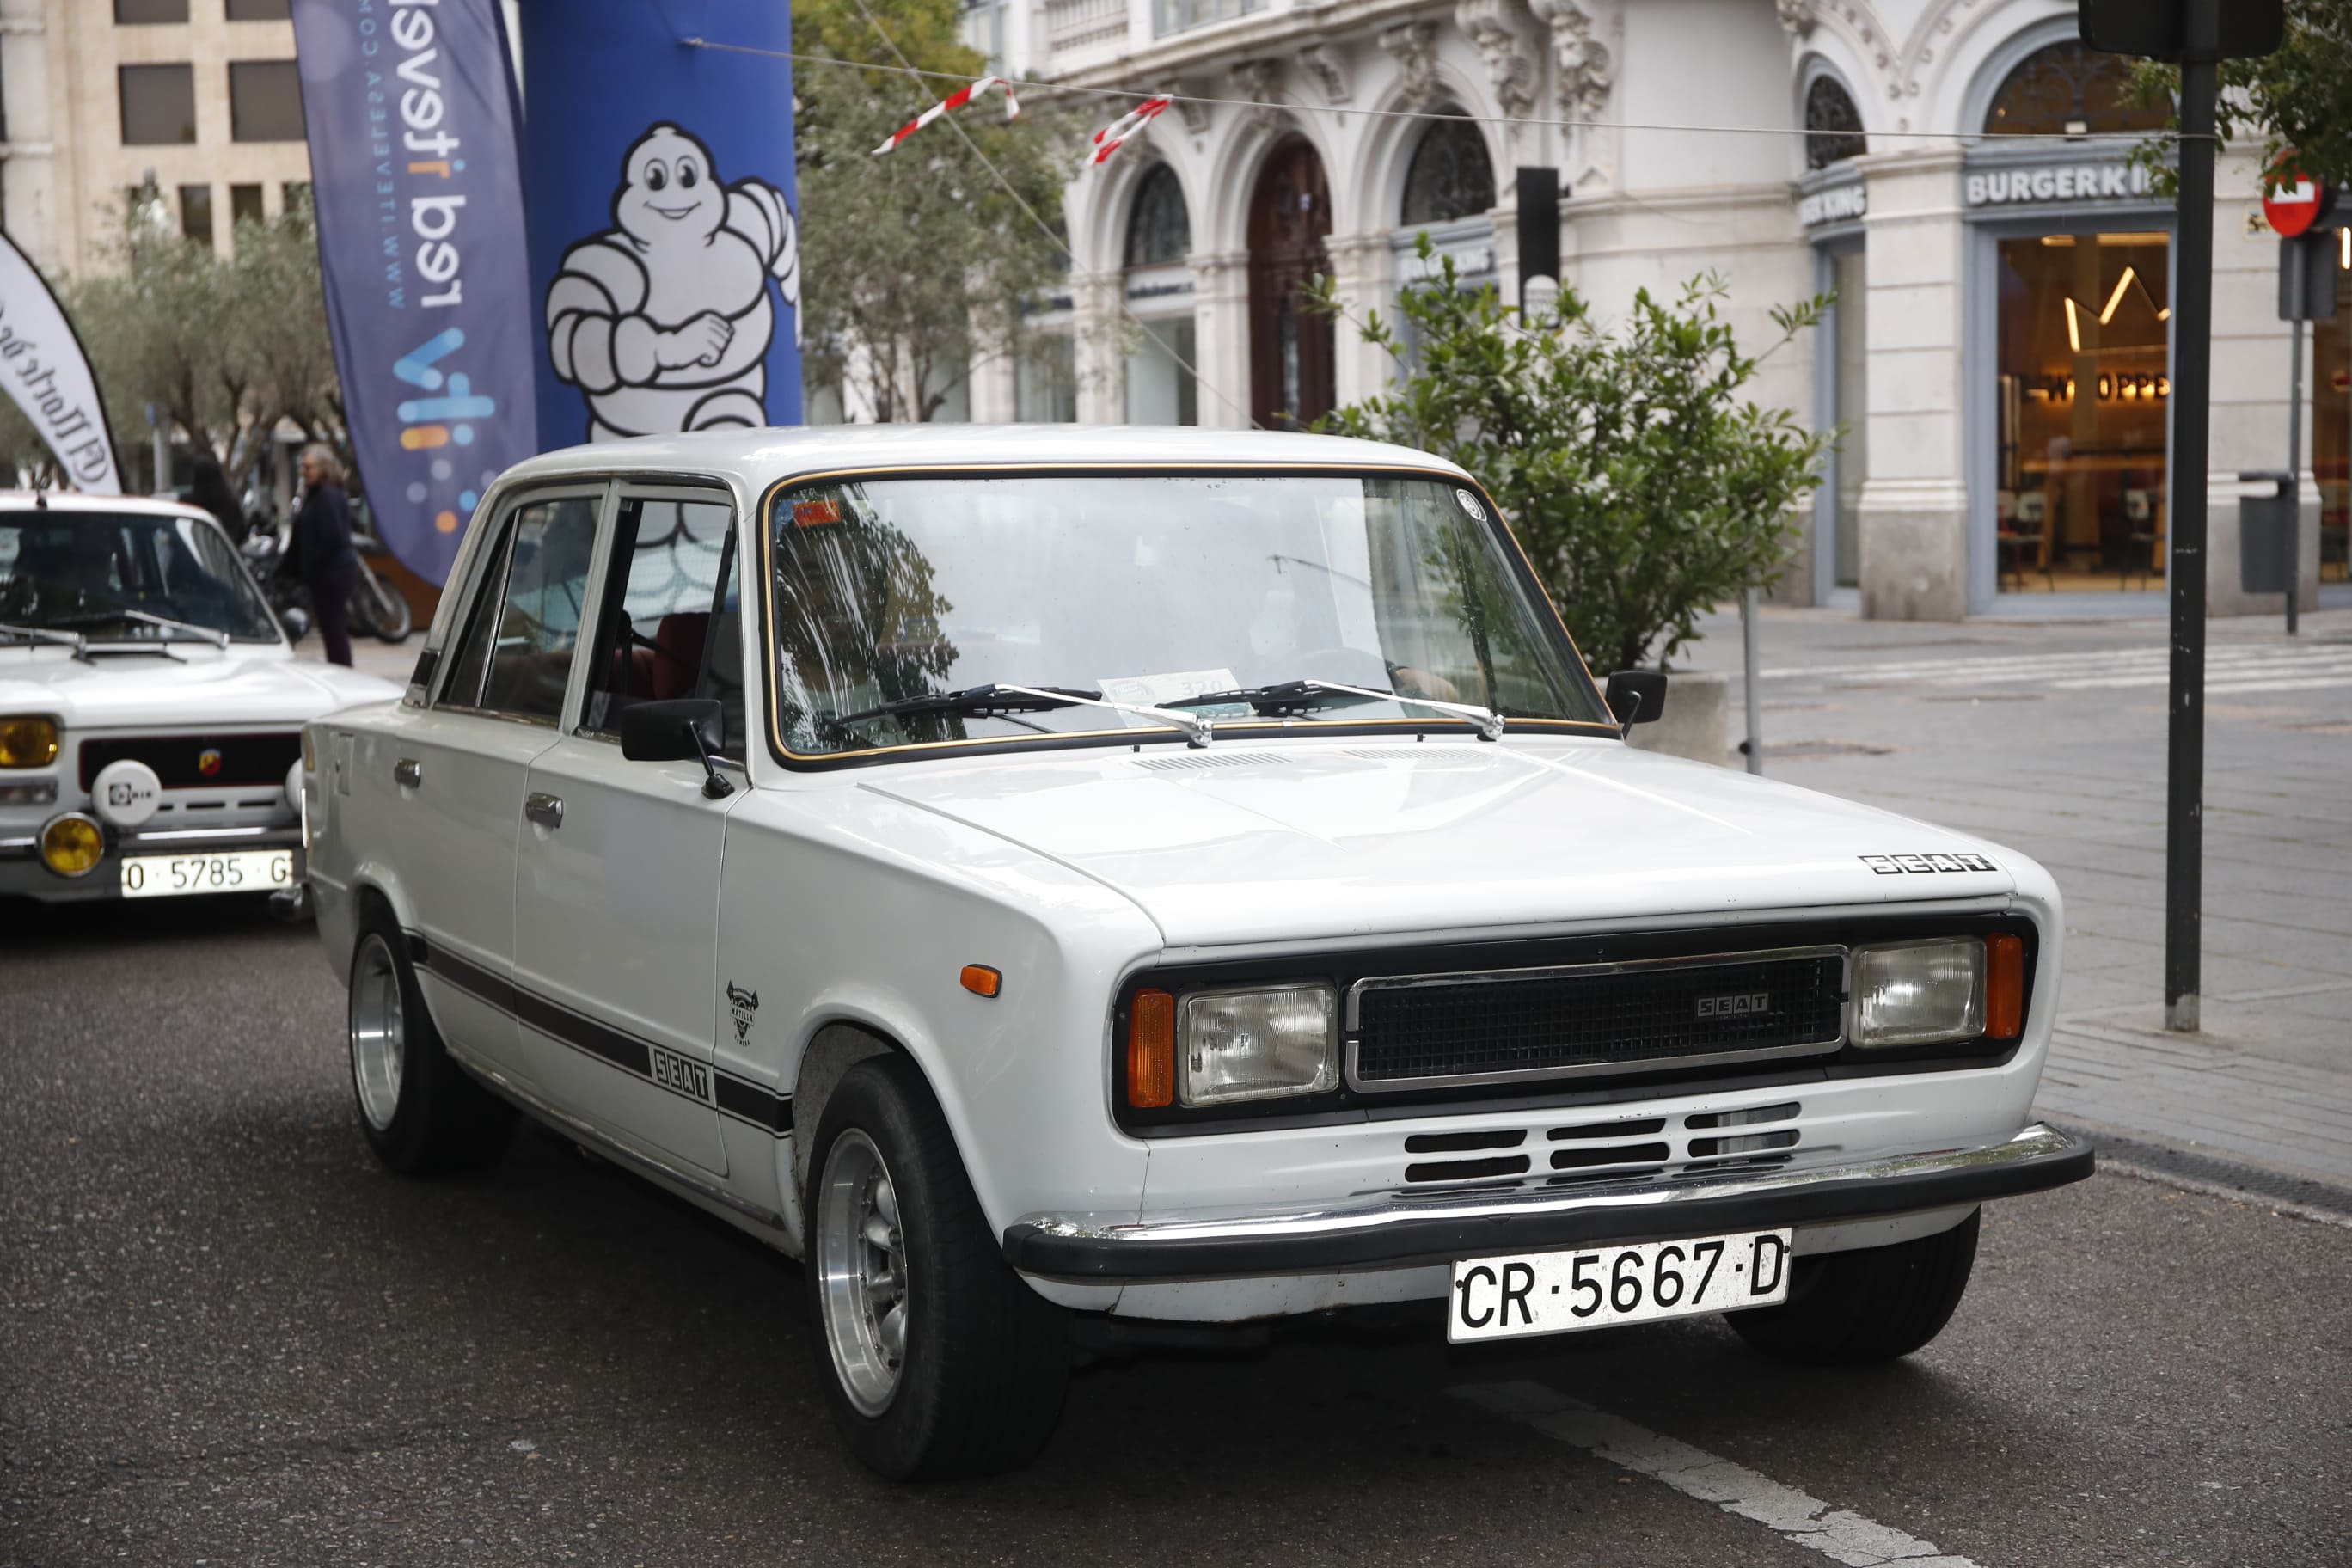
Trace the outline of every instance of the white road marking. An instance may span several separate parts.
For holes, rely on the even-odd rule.
[[[1978,1568],[1972,1561],[1769,1479],[1765,1476],[1589,1405],[1538,1383],[1518,1381],[1454,1386],[1448,1392],[1499,1415],[1522,1422],[1551,1437],[1589,1450],[1612,1464],[1657,1479],[1675,1490],[1772,1529],[1791,1543],[1818,1552],[1850,1568]]]
[[[2169,647],[2159,645],[2143,647],[1930,659],[1773,667],[1762,671],[1764,679],[1813,679],[1818,678],[1898,679],[1987,674],[2022,677],[2042,671],[2062,674],[2109,667],[2168,666]],[[2208,664],[2292,664],[2306,660],[2336,660],[2352,654],[2352,645],[2337,642],[2315,642],[2292,645],[2219,645],[2207,648]]]

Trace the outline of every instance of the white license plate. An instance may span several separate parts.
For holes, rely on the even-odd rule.
[[[124,898],[146,898],[201,894],[268,891],[290,886],[293,874],[293,850],[287,848],[201,852],[174,856],[141,856],[123,858],[121,868],[121,892]]]
[[[1769,1305],[1786,1300],[1792,1233],[1786,1229],[1523,1256],[1462,1260],[1454,1265],[1447,1336],[1454,1342],[1556,1333]]]

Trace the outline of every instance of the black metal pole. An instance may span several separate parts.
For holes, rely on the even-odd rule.
[[[2309,305],[2311,247],[2308,234],[2291,242],[2293,291],[2291,297],[2297,313],[2289,321],[2291,354],[2288,447],[2288,494],[2292,498],[2287,535],[2287,587],[2285,607],[2285,630],[2289,636],[2298,635],[2301,433],[2300,427],[2304,404],[2304,325],[2302,313]]]
[[[2208,560],[2207,533],[2214,152],[2219,0],[2184,0],[2178,233],[2179,273],[2175,315],[2174,416],[2170,541],[2170,669],[2168,722],[2165,1019],[2169,1029],[2192,1032],[2200,1027],[2201,922],[2201,808]]]

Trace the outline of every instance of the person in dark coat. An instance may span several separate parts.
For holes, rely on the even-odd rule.
[[[359,559],[352,542],[352,525],[342,468],[330,447],[314,443],[301,453],[300,469],[305,493],[295,519],[291,544],[301,575],[310,592],[316,621],[329,661],[348,667],[353,663],[349,629],[349,604],[359,577]]]
[[[226,479],[220,463],[208,453],[199,455],[194,460],[190,500],[219,521],[233,543],[242,543],[247,532],[243,509]]]

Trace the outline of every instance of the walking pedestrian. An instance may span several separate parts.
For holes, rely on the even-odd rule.
[[[299,571],[310,590],[316,621],[329,661],[348,667],[353,664],[349,630],[349,602],[358,582],[360,564],[352,539],[352,523],[341,466],[330,447],[315,443],[304,448],[299,462],[305,493],[295,520],[291,547],[297,554]]]
[[[213,514],[226,531],[232,543],[243,543],[247,531],[244,511],[218,461],[207,452],[194,458],[190,498],[194,504]]]

